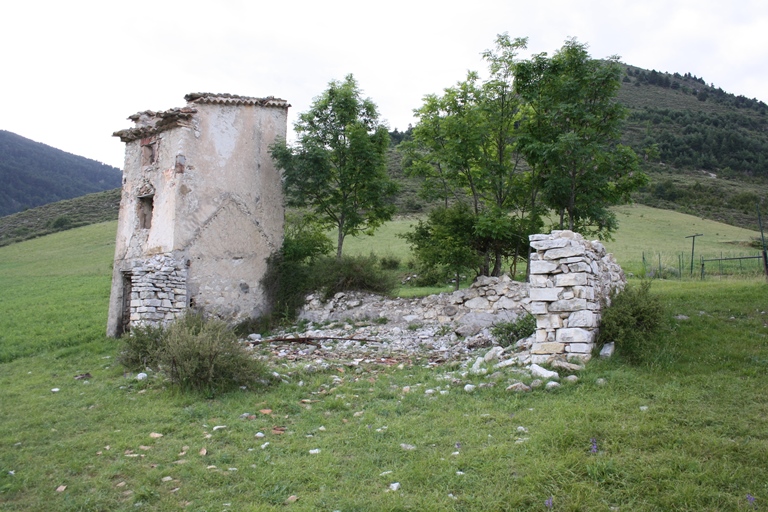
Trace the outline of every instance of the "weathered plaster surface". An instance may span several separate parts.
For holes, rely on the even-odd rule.
[[[280,175],[269,157],[268,148],[276,139],[286,137],[288,104],[282,100],[252,98],[228,95],[190,94],[187,107],[157,113],[149,111],[131,116],[137,127],[115,133],[127,144],[107,334],[114,336],[122,333],[124,320],[128,315],[131,324],[171,320],[190,306],[228,319],[236,320],[266,312],[266,299],[259,283],[266,269],[266,259],[282,245],[284,213]],[[153,276],[157,273],[149,263],[156,256],[165,258],[184,278],[186,308],[163,312],[163,318],[143,304],[141,312],[129,305],[127,294],[134,285],[133,275]],[[151,202],[151,226],[142,218],[141,211]]]

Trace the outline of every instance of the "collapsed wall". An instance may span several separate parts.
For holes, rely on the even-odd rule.
[[[624,273],[611,254],[607,254],[603,245],[598,241],[586,241],[580,234],[564,230],[554,231],[550,235],[538,234],[529,236],[531,246],[535,251],[530,258],[530,312],[535,316],[537,327],[534,341],[531,348],[532,362],[546,362],[555,356],[586,361],[591,357],[600,323],[600,313],[603,302],[609,299],[612,291],[623,288],[626,283]]]

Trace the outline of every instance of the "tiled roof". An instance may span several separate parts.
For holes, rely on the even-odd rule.
[[[149,111],[140,112],[128,117],[128,119],[135,122],[137,126],[133,128],[116,131],[112,135],[120,138],[122,142],[128,142],[151,136],[173,127],[179,126],[192,117],[197,111],[194,107],[182,107],[159,112]]]
[[[271,96],[263,98],[248,97],[231,94],[199,93],[190,93],[185,96],[185,100],[189,103],[204,104],[220,104],[243,105],[253,105],[266,107],[283,108],[287,108],[291,106],[285,100]]]
[[[181,126],[197,112],[193,105],[159,112],[149,111],[139,112],[127,118],[136,123],[136,127],[113,132],[113,136],[118,137],[124,142],[129,142],[154,135],[170,128]],[[228,94],[200,93],[190,93],[185,96],[185,100],[190,104],[217,104],[241,106],[249,105],[276,108],[282,108],[286,109],[291,106],[284,100],[272,97],[258,98]]]

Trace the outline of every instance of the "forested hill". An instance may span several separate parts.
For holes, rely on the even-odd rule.
[[[0,129],[0,210],[0,217],[40,205],[116,188],[121,186],[121,170],[90,159],[68,153]]]
[[[644,166],[651,179],[651,184],[636,194],[635,200],[648,205],[681,211],[748,228],[757,229],[756,204],[761,201],[763,212],[768,208],[768,106],[760,100],[732,94],[691,74],[666,73],[626,66],[618,99],[631,110],[626,122],[623,139],[645,158]]]

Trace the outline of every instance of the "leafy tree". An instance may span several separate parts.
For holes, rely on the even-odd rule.
[[[475,218],[467,204],[457,203],[450,207],[439,207],[431,211],[426,222],[420,220],[414,231],[401,235],[410,244],[415,255],[425,269],[437,270],[441,277],[454,276],[456,289],[458,289],[461,274],[470,270],[477,269],[482,261],[475,247],[476,241],[474,230]]]
[[[386,174],[386,153],[389,142],[387,128],[379,122],[377,108],[369,98],[364,98],[354,78],[350,73],[342,82],[332,81],[320,97],[316,98],[308,111],[301,114],[294,127],[297,135],[297,143],[291,146],[280,140],[271,146],[270,151],[273,159],[283,171],[284,185],[289,206],[306,206],[323,226],[337,229],[337,259],[341,259],[345,236],[363,233],[370,234],[393,215],[395,208],[390,198],[396,191],[396,185]]]
[[[620,85],[621,67],[616,56],[603,61],[592,59],[588,54],[586,45],[571,39],[551,58],[545,52],[519,64],[515,68],[516,89],[529,107],[520,142],[522,151],[531,167],[540,171],[537,180],[540,184],[544,202],[560,214],[560,226],[586,233],[594,233],[602,237],[609,236],[616,227],[616,221],[608,206],[628,201],[630,193],[646,182],[646,178],[639,170],[637,155],[630,149],[618,143],[621,125],[626,110],[614,99]]]
[[[522,159],[517,147],[517,135],[520,118],[520,102],[512,87],[517,50],[525,47],[526,39],[512,39],[506,34],[497,36],[495,48],[482,53],[489,67],[489,78],[481,83],[478,73],[469,72],[465,80],[445,90],[443,96],[429,95],[425,97],[423,106],[415,111],[420,120],[413,132],[413,138],[406,146],[412,172],[425,178],[425,197],[442,199],[446,209],[450,202],[468,203],[475,220],[477,249],[484,258],[481,273],[499,276],[503,257],[520,255],[520,239],[527,245],[527,235],[518,229],[531,223],[519,222],[520,218],[538,213],[528,206],[529,187],[533,182],[527,179]]]

